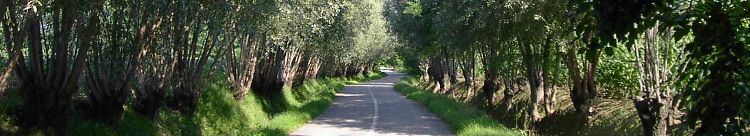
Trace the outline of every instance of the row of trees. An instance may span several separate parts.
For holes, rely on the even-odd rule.
[[[282,0],[261,1],[249,0],[108,0],[102,1],[64,0],[39,1],[35,0],[0,0],[0,22],[5,56],[1,58],[4,65],[0,77],[0,94],[13,82],[12,89],[18,89],[25,105],[16,114],[17,123],[27,130],[38,128],[49,134],[64,135],[67,121],[70,115],[72,106],[90,118],[114,128],[118,125],[125,104],[129,103],[136,112],[154,119],[158,117],[159,110],[165,104],[171,109],[187,115],[192,115],[202,92],[206,89],[206,82],[216,73],[224,74],[227,82],[234,91],[234,97],[240,102],[249,90],[267,96],[279,94],[283,86],[293,86],[312,78],[323,76],[346,76],[358,74],[374,68],[376,61],[392,49],[380,9],[375,8],[380,1],[319,0],[286,1]]]
[[[628,56],[612,70],[634,71],[635,76],[633,101],[644,130],[644,135],[665,135],[671,133],[669,121],[676,119],[673,109],[688,113],[682,119],[686,128],[697,128],[695,134],[722,134],[727,135],[742,134],[750,124],[750,94],[748,90],[750,61],[748,37],[750,14],[750,2],[729,0],[707,1],[685,1],[663,0],[648,1],[630,0],[530,0],[525,1],[509,0],[460,0],[450,1],[428,0],[392,0],[388,2],[387,17],[401,44],[396,50],[409,67],[421,75],[422,80],[434,82],[436,92],[447,91],[452,84],[462,83],[472,88],[477,85],[476,80],[483,81],[481,91],[488,104],[492,103],[494,93],[503,87],[503,97],[501,101],[509,111],[514,104],[511,99],[521,91],[521,85],[527,84],[531,95],[526,113],[528,128],[545,116],[554,113],[555,94],[558,87],[568,89],[575,110],[580,116],[581,123],[586,123],[596,99],[604,91],[610,91],[606,84],[611,79],[627,80],[633,78],[622,75],[610,74],[600,71],[602,59],[613,59],[601,56]]]

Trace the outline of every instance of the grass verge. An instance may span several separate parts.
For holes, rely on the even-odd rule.
[[[441,117],[443,121],[445,121],[453,132],[460,136],[490,136],[523,135],[523,132],[518,130],[509,129],[490,117],[483,111],[466,105],[444,96],[430,92],[425,87],[421,86],[418,79],[413,77],[406,77],[395,84],[394,88],[398,91],[406,95],[407,98],[412,99],[427,106],[431,112],[436,114]]]
[[[264,135],[284,135],[296,129],[324,111],[333,100],[335,93],[347,84],[352,84],[368,80],[378,79],[386,76],[376,72],[368,72],[367,74],[344,78],[321,78],[309,80],[295,88],[285,87],[280,94],[272,96],[262,96],[251,93],[247,94],[241,105],[237,103],[232,96],[232,92],[226,84],[222,77],[216,77],[208,81],[208,88],[203,93],[199,100],[195,115],[191,116],[181,115],[168,109],[167,107],[163,107],[158,119],[151,120],[134,112],[126,106],[118,130],[112,130],[105,126],[78,116],[73,116],[69,122],[68,135],[80,135],[109,136],[113,135],[130,136],[185,135],[189,136],[196,135],[240,135],[245,136]],[[10,91],[0,96],[0,135],[17,135],[19,128],[13,125],[13,120],[9,113],[23,105],[17,93]],[[41,135],[37,133],[31,135]]]

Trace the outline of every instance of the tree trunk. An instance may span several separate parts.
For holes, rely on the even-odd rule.
[[[576,56],[577,48],[570,47],[564,55],[560,55],[566,60],[564,62],[568,69],[568,73],[571,81],[572,86],[570,96],[574,107],[581,117],[580,117],[584,123],[588,121],[586,116],[591,112],[591,106],[596,95],[596,91],[594,79],[599,57],[601,52],[600,50],[596,49],[593,54],[591,59],[586,59],[587,64],[583,64],[585,69],[581,70],[578,66],[578,62]],[[581,71],[585,72],[585,75],[581,75]]]
[[[474,77],[475,71],[474,73],[475,60],[472,58],[474,58],[473,51],[467,54],[469,54],[468,56],[461,61],[463,65],[462,73],[465,81],[464,81],[468,89],[467,92],[470,93],[466,95],[471,96],[473,96],[474,90]]]
[[[108,126],[113,129],[117,130],[121,116],[124,110],[123,105],[130,94],[132,88],[130,82],[136,74],[142,62],[142,58],[146,55],[149,48],[147,42],[151,37],[153,30],[160,26],[161,21],[155,17],[149,16],[152,10],[145,11],[141,17],[140,24],[137,28],[131,45],[124,45],[128,43],[121,43],[125,36],[122,36],[123,30],[119,27],[115,25],[107,30],[111,30],[109,46],[103,46],[109,48],[107,51],[100,46],[93,49],[92,54],[85,72],[88,101],[81,103],[82,110],[87,116]],[[122,65],[125,60],[128,60],[127,65]],[[129,59],[120,55],[130,56]],[[122,22],[113,22],[117,24]]]
[[[419,70],[420,74],[420,79],[425,82],[429,82],[429,74],[428,70],[430,67],[430,66],[426,60],[422,59],[420,59],[417,65],[418,65]]]
[[[557,72],[559,68],[555,67],[554,66],[553,70],[550,70],[543,73],[551,73],[544,76],[546,81],[550,81],[550,83],[546,83],[545,86],[545,109],[547,113],[548,114],[553,114],[555,111],[555,106],[554,106],[557,100],[556,99],[556,90],[557,80],[559,80],[557,77]],[[556,61],[550,63],[555,63],[556,66]],[[544,63],[547,64],[551,64],[549,63]]]
[[[659,60],[669,56],[668,51],[664,51],[667,55],[662,57],[659,53],[660,50],[668,50],[672,48],[669,45],[669,35],[667,31],[664,41],[667,45],[667,47],[659,47],[657,43],[658,39],[658,28],[650,28],[645,35],[645,46],[641,47],[636,44],[633,46],[639,71],[639,88],[640,96],[634,100],[634,104],[643,127],[644,131],[644,135],[651,136],[663,136],[668,134],[668,123],[672,107],[671,100],[672,97],[669,93],[670,88],[667,79],[670,74],[665,58],[663,62]]]
[[[494,93],[499,89],[498,87],[499,69],[497,68],[496,61],[497,53],[494,49],[493,47],[487,47],[483,54],[484,56],[483,62],[485,78],[484,80],[484,84],[482,87],[482,91],[484,95],[485,99],[485,101],[488,107],[493,107]]]
[[[233,48],[228,49],[225,55],[227,80],[233,90],[234,90],[233,97],[241,104],[245,95],[247,94],[253,81],[255,69],[256,62],[255,53],[255,47],[258,42],[254,40],[251,41],[251,34],[243,34],[239,45],[240,51],[238,58],[235,58],[236,54],[234,52],[234,41],[232,40],[228,41],[225,45]]]
[[[302,77],[294,80],[294,86],[296,86],[301,85],[304,81],[308,80],[313,79],[317,76],[318,70],[320,67],[319,62],[321,61],[311,53],[305,53],[305,54],[300,65],[300,70],[298,74]]]
[[[449,75],[447,70],[446,62],[444,58],[440,56],[435,56],[437,57],[432,57],[430,60],[430,66],[428,70],[428,72],[431,78],[431,80],[437,83],[437,85],[433,90],[433,92],[438,93],[442,93],[449,88],[450,84],[448,80],[450,80],[445,76]]]
[[[282,89],[284,85],[291,82],[286,80],[290,79],[290,74],[294,74],[291,70],[293,69],[294,59],[297,58],[297,51],[296,47],[292,47],[292,41],[288,41],[282,45],[286,47],[279,46],[274,48],[274,52],[270,53],[266,56],[264,56],[261,62],[265,63],[259,63],[256,74],[256,78],[254,78],[252,87],[254,91],[257,91],[261,94],[268,96],[278,94]]]
[[[179,59],[180,54],[186,45],[187,33],[187,28],[181,20],[183,20],[183,14],[172,11],[172,20],[164,21],[165,24],[158,28],[161,33],[161,41],[153,40],[148,40],[148,44],[154,47],[155,50],[148,53],[143,60],[148,63],[143,63],[141,67],[137,70],[139,75],[138,78],[138,87],[135,88],[133,101],[132,104],[133,110],[137,113],[147,117],[153,121],[157,119],[160,108],[164,105],[167,90],[171,85]],[[172,8],[168,6],[177,6],[175,5],[160,6],[160,8]]]
[[[11,33],[10,26],[7,25],[8,23],[6,19],[6,12],[8,8],[5,8],[13,4],[9,1],[0,1],[0,25],[2,25],[3,33],[4,35],[3,40],[6,47],[6,52],[10,58],[9,58],[5,64],[5,68],[0,75],[0,95],[4,92],[10,79],[10,76],[21,54],[21,50],[17,48],[15,50],[12,44],[12,37]]]
[[[168,103],[171,108],[189,116],[193,116],[202,93],[206,87],[206,79],[210,80],[218,60],[209,63],[209,58],[218,58],[224,55],[227,46],[218,46],[221,33],[218,29],[211,25],[204,27],[203,24],[219,23],[221,22],[210,22],[216,20],[208,20],[203,15],[204,9],[198,5],[189,5],[199,9],[193,13],[181,11],[180,14],[196,14],[196,20],[188,20],[185,27],[192,28],[189,26],[193,25],[192,34],[189,44],[175,45],[186,47],[183,49],[179,49],[178,58],[178,64],[176,68],[175,83],[173,87],[173,95],[172,100]],[[203,32],[203,28],[208,28],[207,34]],[[199,39],[205,39],[200,42]]]
[[[535,56],[539,54],[534,53],[535,51],[530,44],[524,42],[523,38],[519,37],[518,39],[524,64],[526,69],[526,76],[528,80],[531,93],[530,99],[531,98],[528,109],[527,114],[531,118],[531,122],[536,122],[541,119],[541,115],[540,115],[538,110],[540,106],[539,106],[542,101],[544,91],[541,87],[543,86],[542,73],[539,64],[535,60]]]
[[[505,112],[509,112],[512,110],[513,106],[513,98],[517,92],[520,92],[517,89],[516,84],[512,78],[510,77],[512,76],[503,76],[503,82],[504,86],[503,97],[501,101],[503,104],[505,108]]]
[[[444,63],[446,71],[449,77],[450,84],[454,84],[458,82],[457,69],[457,65],[455,64],[456,58],[455,60],[455,56],[451,56],[448,51],[445,47],[443,53],[444,51],[445,56],[444,60],[445,64]]]
[[[3,36],[3,40],[2,40],[6,50],[7,56],[10,56],[9,60],[7,60],[6,64],[3,66],[6,66],[4,70],[0,74],[0,94],[4,94],[2,93],[5,92],[10,75],[15,66],[16,62],[18,61],[18,57],[20,57],[20,50],[13,50],[10,33],[11,33],[8,26],[5,24],[7,24],[6,17],[7,6],[9,6],[10,2],[5,2],[7,1],[4,0],[0,1],[0,24],[2,28]]]
[[[497,81],[498,79],[498,75],[499,75],[497,70],[487,69],[485,69],[485,76],[484,85],[482,88],[486,102],[490,108],[493,104],[494,94],[498,89]]]
[[[150,62],[143,65],[139,70],[139,87],[134,90],[135,96],[133,100],[133,110],[138,113],[147,117],[152,120],[156,120],[158,117],[159,109],[163,106],[165,98],[166,92],[171,84],[172,79],[178,60],[177,55],[168,53],[178,52],[179,47],[175,47],[172,45],[179,45],[176,43],[166,42],[162,45],[156,44],[155,45],[152,40],[152,45],[159,46],[161,50],[150,52],[146,60]],[[162,37],[167,40],[169,36],[172,36],[176,39],[181,37],[178,35],[172,35],[172,33],[163,33]],[[173,40],[177,42],[182,40]],[[180,33],[178,29],[177,33]],[[166,27],[171,27],[167,25]]]
[[[305,80],[313,79],[317,77],[318,77],[319,72],[322,64],[320,59],[316,58],[310,58],[312,59],[310,63],[307,68],[308,69],[306,72],[305,76]]]
[[[556,79],[552,78],[551,75],[555,75],[552,71],[556,71],[558,62],[553,60],[553,56],[551,51],[552,45],[551,41],[552,37],[551,33],[547,35],[544,45],[542,53],[543,62],[542,71],[542,81],[550,81],[551,83],[543,83],[544,97],[544,108],[547,115],[554,113],[555,91],[553,87]],[[550,70],[554,68],[556,70]]]
[[[295,80],[300,67],[300,64],[304,55],[299,52],[299,48],[295,48],[291,54],[292,55],[291,59],[289,63],[291,64],[288,69],[287,68],[285,72],[286,77],[284,79],[284,85],[290,87],[296,87],[294,86],[293,86],[294,80]]]
[[[95,3],[87,21],[74,20],[80,13],[84,13],[88,11],[80,11],[69,1],[60,2],[59,9],[45,10],[39,12],[51,12],[56,15],[62,14],[63,21],[51,23],[51,28],[55,30],[53,42],[43,42],[41,23],[43,19],[40,15],[45,14],[34,11],[26,11],[25,20],[20,24],[21,28],[14,28],[15,32],[5,32],[6,37],[12,37],[14,51],[23,49],[22,44],[27,44],[28,53],[21,54],[14,70],[24,104],[17,119],[22,127],[27,130],[35,128],[41,129],[48,135],[65,135],[72,97],[78,89],[78,82],[84,67],[85,62],[94,37],[99,31],[99,23],[98,12],[101,8],[101,3]],[[70,37],[75,37],[80,45],[76,45],[78,51],[71,51],[70,44]],[[7,6],[11,20],[15,23],[15,9]],[[71,34],[73,25],[83,27],[81,33]],[[46,53],[41,52],[44,46],[52,51]],[[5,23],[3,28],[14,27],[10,23]],[[57,21],[62,16],[52,16]],[[28,62],[23,54],[29,54]],[[76,53],[74,56],[68,53]],[[8,5],[17,6],[12,3]],[[24,43],[24,39],[29,40]]]
[[[3,94],[9,82],[12,71],[17,63],[21,55],[21,50],[18,48],[10,48],[10,44],[6,44],[9,45],[6,51],[8,52],[11,57],[7,60],[5,69],[0,74],[0,94]],[[7,40],[5,41],[9,40],[11,39],[5,39]],[[3,9],[1,8],[0,8],[1,11]]]

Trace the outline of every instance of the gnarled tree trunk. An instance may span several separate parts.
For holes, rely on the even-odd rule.
[[[5,68],[0,75],[0,95],[4,92],[10,79],[10,76],[21,55],[21,50],[13,47],[13,36],[9,26],[6,17],[7,7],[11,6],[12,1],[1,0],[0,3],[0,25],[2,25],[3,33],[3,39],[5,46],[6,52],[10,58],[5,63]]]
[[[455,84],[458,82],[458,78],[457,69],[458,65],[456,64],[456,60],[455,56],[451,55],[446,47],[445,49],[444,47],[445,61],[444,59],[446,71],[447,75],[448,73],[450,84]]]
[[[449,88],[450,84],[446,76],[448,73],[446,68],[447,68],[445,61],[442,57],[437,56],[430,59],[430,68],[429,66],[428,72],[432,81],[436,82],[436,86],[433,88],[433,92],[437,93],[441,93]]]
[[[311,53],[305,53],[300,64],[300,68],[297,74],[302,77],[294,80],[294,86],[301,85],[304,81],[309,80],[315,78],[318,74],[318,70],[319,70],[321,66],[320,64],[320,60]]]
[[[179,58],[178,53],[182,52],[183,45],[186,45],[188,34],[187,29],[182,21],[185,15],[176,13],[173,11],[169,13],[172,14],[171,20],[164,20],[162,25],[153,31],[159,32],[161,41],[153,40],[146,40],[152,49],[145,55],[141,66],[138,70],[138,86],[134,90],[134,96],[132,106],[135,112],[145,116],[152,120],[157,119],[160,108],[164,105],[166,91],[170,89],[173,77]],[[173,9],[180,5],[174,4],[159,6],[159,8],[168,9]]]
[[[485,100],[486,103],[488,107],[492,107],[493,105],[494,94],[499,88],[498,86],[499,70],[496,64],[497,58],[497,53],[494,49],[494,47],[487,47],[485,51],[483,53],[484,57],[483,62],[485,78],[484,81],[484,85],[482,86],[482,90]]]
[[[141,23],[136,30],[135,34],[135,38],[130,45],[123,40],[125,36],[122,36],[123,30],[117,25],[113,25],[112,28],[108,28],[111,32],[108,46],[95,46],[90,56],[87,69],[84,70],[87,90],[87,101],[83,102],[78,105],[87,116],[108,126],[114,129],[118,129],[118,125],[122,114],[124,110],[123,105],[132,88],[130,82],[134,77],[141,64],[141,58],[146,55],[148,49],[146,42],[152,34],[153,30],[159,26],[160,21],[150,15],[150,11],[145,11],[141,17]],[[126,61],[129,60],[128,64],[123,66],[121,61]],[[122,56],[131,56],[128,58]]]
[[[523,38],[519,37],[518,39],[520,47],[523,60],[526,70],[526,77],[528,81],[531,93],[530,99],[531,98],[528,109],[527,114],[530,118],[532,122],[536,122],[541,119],[541,115],[540,115],[538,110],[542,101],[544,91],[542,87],[544,83],[542,77],[542,71],[541,67],[536,58],[540,54],[534,53],[537,51],[532,48],[531,44],[525,42]]]
[[[572,100],[573,105],[576,110],[581,116],[583,123],[588,121],[587,115],[592,111],[591,107],[594,99],[597,93],[594,80],[595,76],[595,72],[598,65],[598,61],[601,51],[596,49],[590,59],[586,59],[587,63],[583,64],[585,69],[581,70],[579,67],[578,62],[576,55],[577,48],[569,47],[566,52],[561,55],[564,59],[565,64],[568,70],[568,72],[572,86],[570,96]],[[580,73],[583,71],[585,73]]]
[[[262,56],[261,62],[265,62],[256,66],[257,71],[252,86],[253,90],[268,96],[278,94],[282,89],[284,85],[292,84],[290,83],[293,81],[289,81],[296,71],[292,71],[295,64],[296,64],[295,59],[299,58],[298,52],[299,48],[292,46],[293,42],[292,41],[288,41],[284,43],[283,47],[279,46],[274,48],[274,51],[265,56]]]
[[[513,99],[515,95],[521,92],[518,86],[519,85],[518,81],[513,79],[512,77],[516,77],[515,76],[516,71],[514,69],[511,73],[513,74],[504,74],[502,77],[504,88],[503,93],[503,97],[501,100],[501,102],[505,108],[505,112],[509,112],[512,110],[513,106]]]
[[[555,95],[556,91],[554,87],[557,79],[553,77],[557,72],[559,62],[554,59],[551,51],[553,47],[551,39],[552,39],[552,33],[547,35],[542,52],[543,65],[542,68],[542,75],[541,77],[543,81],[549,81],[543,84],[544,96],[544,108],[547,114],[551,114],[554,113],[554,104],[556,101]]]
[[[218,60],[209,61],[210,58],[220,58],[223,54],[228,46],[218,46],[220,41],[221,32],[215,27],[223,27],[224,22],[220,22],[202,14],[206,10],[202,7],[204,3],[200,3],[196,5],[188,5],[196,11],[184,11],[181,7],[177,14],[183,14],[180,16],[186,16],[192,14],[196,15],[195,19],[178,20],[182,27],[192,29],[187,31],[181,36],[188,37],[188,31],[192,31],[192,36],[190,36],[190,42],[185,44],[176,44],[177,58],[177,64],[175,71],[174,79],[175,83],[172,88],[173,92],[173,96],[171,100],[168,104],[171,108],[185,114],[192,116],[196,108],[202,93],[206,88],[206,79],[211,79],[214,70]],[[205,24],[209,24],[205,27],[208,30],[205,36],[201,34]],[[225,35],[224,39],[232,39],[229,35]],[[199,39],[204,39],[201,45]],[[228,23],[231,29],[232,24]],[[221,24],[223,25],[216,25],[216,23]]]
[[[418,65],[417,67],[419,68],[420,76],[421,81],[428,82],[429,82],[429,75],[428,70],[430,67],[430,66],[427,61],[428,60],[420,59],[417,65]]]
[[[463,59],[459,61],[462,65],[462,73],[464,80],[465,84],[467,85],[467,89],[468,95],[471,96],[474,94],[474,83],[475,75],[474,77],[475,72],[474,67],[475,67],[474,52],[475,51],[471,50],[466,53],[467,55]]]
[[[669,49],[672,49],[669,45],[669,32],[665,32],[664,42],[667,47],[660,47],[658,43],[658,28],[652,28],[647,30],[645,36],[645,43],[643,47],[639,46],[639,44],[634,44],[633,49],[636,57],[636,61],[639,72],[639,89],[640,96],[634,100],[634,104],[643,127],[644,135],[651,136],[662,136],[667,135],[670,117],[669,115],[672,109],[672,96],[669,94],[670,90],[670,86],[667,81],[670,75],[669,64],[665,58],[669,57]],[[660,50],[666,53],[664,54],[659,54]]]
[[[101,10],[102,3],[90,3],[86,5],[73,5],[72,1],[52,2],[55,8],[48,10],[31,10],[19,11],[22,4],[6,0],[1,10],[7,11],[9,21],[2,19],[7,48],[13,48],[8,56],[18,56],[14,70],[24,104],[17,118],[22,127],[27,130],[35,128],[41,129],[48,135],[65,135],[73,94],[78,90],[79,79],[84,68],[89,49],[92,45],[94,38],[99,31],[99,23],[98,10]],[[47,14],[42,12],[51,12],[53,21],[50,25],[50,30],[41,28],[44,18],[40,15]],[[72,33],[73,26],[83,27],[81,33]],[[93,6],[91,11],[84,11],[77,8],[84,6]],[[16,17],[18,12],[26,12],[21,22]],[[43,31],[50,34],[53,39],[47,39],[42,35]],[[25,43],[26,53],[17,53],[24,48]],[[42,52],[48,48],[50,52]],[[72,42],[74,37],[78,42]],[[75,21],[80,18],[87,19]],[[79,45],[70,46],[75,43]]]
[[[242,34],[240,43],[239,47],[235,47],[233,41],[227,42],[227,46],[230,46],[225,55],[225,66],[227,77],[227,81],[231,87],[234,91],[233,96],[239,103],[242,103],[244,97],[250,89],[255,73],[256,58],[255,55],[256,54],[255,49],[258,42],[250,39],[252,37],[248,34]],[[234,50],[235,48],[240,48],[239,54],[235,54]]]

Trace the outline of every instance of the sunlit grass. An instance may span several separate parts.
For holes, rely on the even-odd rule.
[[[522,131],[509,129],[505,127],[495,120],[491,119],[484,111],[459,103],[452,99],[428,91],[418,85],[418,80],[412,77],[408,77],[400,81],[394,86],[396,90],[406,95],[406,97],[419,102],[427,106],[430,111],[441,117],[443,121],[447,123],[453,132],[460,136],[494,136],[517,135],[523,135]]]
[[[376,79],[384,77],[385,76],[375,72],[371,72],[366,75],[359,75],[348,78],[328,78],[316,79],[308,81],[299,87],[294,89],[285,89],[284,95],[290,106],[288,110],[272,117],[266,127],[266,129],[279,130],[283,132],[288,132],[293,131],[303,125],[309,120],[322,113],[330,104],[333,100],[335,92],[339,91],[345,84],[354,84],[362,81]],[[294,95],[294,93],[306,93],[310,95]]]
[[[220,77],[213,78],[199,100],[195,115],[191,116],[181,115],[164,107],[159,114],[159,118],[153,121],[130,110],[127,106],[117,130],[113,130],[103,125],[78,116],[73,116],[69,122],[67,131],[68,135],[107,136],[115,135],[130,136],[184,135],[239,135],[243,136],[256,135],[284,135],[298,128],[325,110],[333,100],[335,92],[339,90],[346,84],[350,84],[385,77],[378,72],[370,72],[366,75],[359,75],[346,78],[321,78],[309,80],[295,88],[285,87],[282,92],[274,96],[261,96],[251,92],[246,95],[242,104],[238,104],[233,98],[231,90]],[[18,131],[18,127],[12,124],[12,117],[8,113],[22,105],[20,97],[15,91],[11,91],[0,98],[0,108],[3,112],[0,116],[0,129],[0,135],[4,135],[5,131]],[[18,132],[7,132],[12,134]]]

